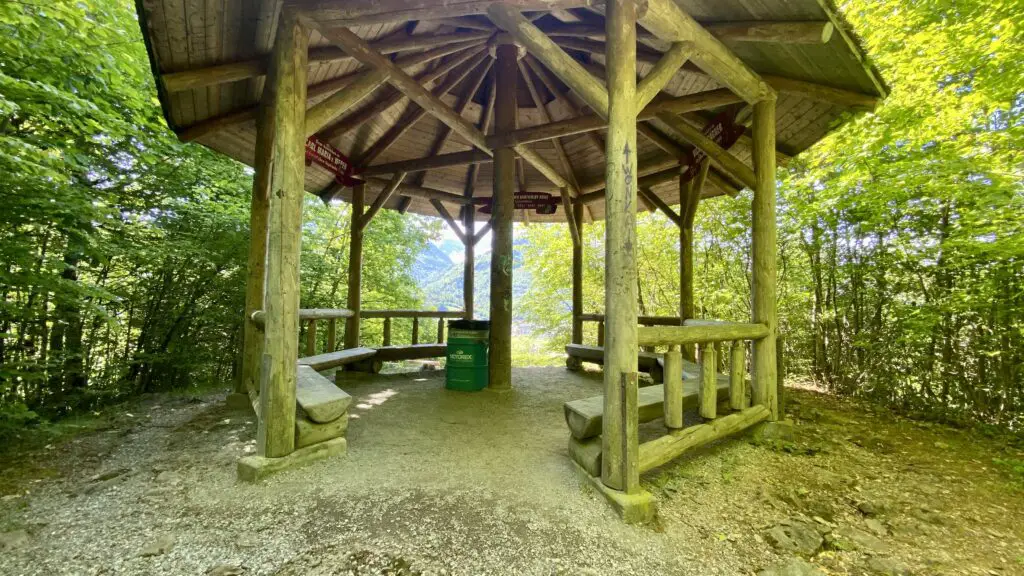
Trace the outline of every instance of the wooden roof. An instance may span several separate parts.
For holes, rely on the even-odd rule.
[[[193,140],[252,166],[255,135],[255,106],[263,89],[263,77],[280,7],[279,0],[137,0],[140,16],[167,123],[184,139]],[[777,146],[781,163],[817,142],[855,111],[872,107],[887,89],[827,0],[677,0],[678,5],[717,37],[777,91]],[[426,20],[358,19],[348,23],[350,30],[399,63],[411,63],[402,68],[416,79],[434,78],[427,86],[469,121],[484,127],[484,113],[493,97],[492,56],[486,44],[499,31],[484,13]],[[371,203],[391,176],[373,166],[473,150],[472,145],[385,83],[317,134],[376,175],[368,176],[366,202]],[[581,100],[537,60],[527,55],[520,63],[518,122],[520,129],[588,114]],[[603,75],[603,17],[599,10],[587,6],[524,13],[595,76]],[[602,129],[529,144],[538,155],[578,183],[579,192],[599,200],[605,168]],[[691,146],[676,130],[656,118],[647,122],[638,138],[640,177],[649,176],[650,189],[669,206],[680,203],[678,185],[672,175],[673,157]],[[410,173],[384,207],[437,216],[438,212],[428,197],[434,191],[464,196],[471,166],[457,165]],[[342,88],[362,65],[313,30],[310,40],[309,103],[310,107]],[[698,129],[732,100],[720,84],[691,63],[678,70],[655,101],[707,92],[709,107],[677,117]],[[335,185],[331,174],[315,164],[306,168],[306,191],[348,200],[351,190]],[[640,30],[638,75],[647,75],[669,45]],[[520,161],[520,189],[558,193],[558,189],[529,163]],[[704,195],[732,194],[741,186],[736,179],[713,168]],[[473,197],[491,196],[491,163],[478,164]],[[553,216],[516,211],[517,221],[565,221],[561,206]],[[750,166],[749,133],[729,150]],[[591,217],[603,218],[604,202],[588,202]],[[459,204],[444,201],[449,212],[455,214]],[[653,209],[651,202],[643,198],[639,208]],[[400,195],[414,186],[417,195]],[[403,0],[424,5],[427,0]]]

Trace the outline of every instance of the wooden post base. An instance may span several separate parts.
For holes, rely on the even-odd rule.
[[[286,456],[278,458],[270,458],[258,456],[248,456],[240,459],[237,468],[238,480],[245,482],[256,482],[274,473],[291,468],[299,467],[307,464],[343,454],[347,451],[347,442],[345,438],[337,438],[298,449]]]
[[[624,521],[628,524],[646,523],[652,521],[656,515],[656,503],[652,493],[640,489],[636,494],[627,494],[621,491],[612,489],[605,486],[599,477],[592,476],[584,469],[574,462],[573,464],[580,476],[586,479],[611,505]]]

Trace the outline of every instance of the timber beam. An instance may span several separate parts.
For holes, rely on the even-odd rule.
[[[474,146],[489,153],[485,136],[470,122],[459,115],[450,107],[390,61],[376,52],[362,39],[345,27],[337,27],[319,26],[313,22],[309,24],[317,28],[324,37],[340,46],[363,64],[389,73],[388,82],[407,96],[411,100],[429,112]]]
[[[547,123],[517,130],[505,135],[488,137],[488,142],[493,146],[529,143],[606,129],[607,125],[605,120],[593,113],[574,118]],[[683,96],[656,100],[645,107],[638,116],[639,121],[653,120],[660,113],[670,113],[677,114],[698,111],[743,102],[740,98],[727,89],[718,89]]]
[[[401,172],[420,172],[433,169],[484,163],[489,163],[493,161],[491,155],[479,150],[469,150],[469,151],[450,153],[369,166],[363,169],[361,175],[371,176]]]
[[[362,217],[359,221],[360,228],[365,228],[402,183],[406,175],[406,172],[396,172],[389,183],[380,191],[367,212]]]
[[[673,42],[691,42],[697,50],[691,58],[700,68],[750,103],[757,102],[773,96],[773,90],[735,54],[679,7],[674,0],[648,0],[647,9],[638,19],[639,24],[663,40]]]
[[[704,28],[713,36],[720,40],[728,42],[757,42],[787,44],[825,44],[830,40],[835,29],[830,21],[761,21],[743,22],[732,22],[703,23]],[[540,26],[541,30],[553,37],[572,37],[605,40],[606,34],[604,27],[583,23],[545,23]],[[652,40],[656,37],[648,33],[638,33],[638,40]]]
[[[488,8],[488,15],[494,23],[507,32],[532,55],[543,63],[599,115],[606,116],[608,108],[608,91],[603,82],[596,78],[516,9],[508,4],[496,3]]]
[[[412,20],[442,20],[449,21],[453,18],[486,13],[491,6],[502,4],[507,5],[518,11],[538,11],[545,12],[556,9],[565,9],[590,6],[590,0],[377,0],[348,0],[341,2],[334,0],[285,0],[285,8],[296,9],[312,19],[324,22],[330,21],[342,26],[352,26],[383,23],[406,22]]]
[[[163,74],[161,78],[165,89],[169,92],[176,92],[226,83],[266,75],[269,54],[256,58],[238,62],[217,64],[195,69]],[[491,33],[480,31],[470,31],[439,35],[428,35],[412,36],[404,34],[398,37],[388,37],[369,42],[373,48],[384,55],[403,51],[427,49],[454,43],[486,39]],[[334,46],[313,47],[309,51],[308,62],[330,63],[350,59],[348,54]]]
[[[392,107],[402,101],[405,95],[401,90],[391,88],[376,100],[325,128],[318,137],[324,140],[332,140],[356,129],[366,122],[378,118]],[[426,91],[426,86],[430,86],[433,82],[471,60],[477,60],[486,57],[486,49],[483,45],[458,54],[449,60],[442,62],[434,69],[426,70],[415,76],[414,82],[421,83]]]
[[[256,119],[259,103],[226,114],[204,120],[177,131],[177,135],[180,140],[187,142],[193,141],[210,133],[229,128]],[[463,50],[467,51],[466,59],[474,54],[470,49],[481,44],[479,41],[468,41],[448,45],[421,53],[404,56],[395,60],[396,66],[409,67],[425,63]],[[332,95],[348,86],[352,82],[366,73],[367,69],[360,69],[355,72],[314,84],[307,88],[307,101],[325,95]]]
[[[746,186],[752,189],[756,186],[756,179],[753,170],[715,142],[700,130],[692,126],[680,117],[669,114],[659,114],[658,118],[685,139],[705,153],[716,166],[735,177]]]

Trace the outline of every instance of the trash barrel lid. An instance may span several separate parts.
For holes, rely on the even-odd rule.
[[[456,320],[449,320],[448,325],[449,329],[468,330],[489,330],[490,324],[488,320],[474,320],[458,319]]]

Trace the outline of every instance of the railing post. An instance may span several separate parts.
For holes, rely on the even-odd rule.
[[[701,417],[709,420],[716,418],[717,406],[717,382],[715,344],[710,342],[700,343],[699,350],[700,372],[698,391],[699,412]]]
[[[383,346],[391,346],[391,317],[385,316],[383,320]]]
[[[605,343],[605,324],[603,320],[599,320],[597,324],[597,344],[599,347],[603,347]]]
[[[683,387],[682,354],[678,345],[670,345],[664,356],[664,421],[667,428],[674,429],[680,429],[684,427],[683,416]]]
[[[418,344],[419,338],[419,317],[413,317],[412,322],[412,345]]]
[[[328,341],[327,345],[328,349],[327,352],[334,352],[336,349],[336,318],[330,318],[328,324]]]
[[[745,386],[746,361],[745,354],[745,341],[741,340],[737,340],[732,342],[730,354],[730,408],[733,410],[741,410],[748,407]]]
[[[437,332],[437,344],[443,344],[445,339],[445,324],[444,326],[445,319],[442,317],[438,317]]]
[[[306,342],[306,356],[313,356],[316,352],[317,330],[317,324],[315,319],[311,319],[307,321]]]

